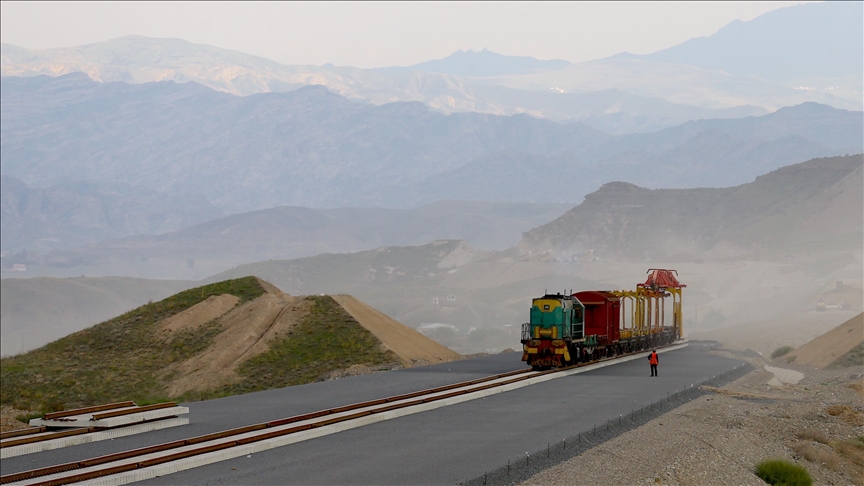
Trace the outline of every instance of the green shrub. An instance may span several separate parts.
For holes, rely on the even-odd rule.
[[[772,485],[781,486],[811,486],[813,482],[809,474],[805,468],[797,464],[783,460],[777,459],[775,460],[766,460],[759,463],[756,468],[756,472],[757,476],[767,483]]]
[[[793,347],[786,345],[788,346],[783,346],[776,349],[771,353],[771,359],[775,359],[784,355],[792,351]]]

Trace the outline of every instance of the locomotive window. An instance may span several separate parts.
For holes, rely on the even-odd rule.
[[[574,308],[574,319],[577,323],[582,321],[582,308],[578,306]]]
[[[546,304],[544,305],[543,306],[543,310],[547,311],[550,310],[550,305]]]

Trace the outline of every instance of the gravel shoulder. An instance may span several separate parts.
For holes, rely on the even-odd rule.
[[[804,374],[804,378],[796,384],[768,385],[775,375],[764,370],[765,362],[758,358],[747,358],[756,370],[720,388],[706,387],[707,393],[635,429],[620,435],[569,460],[538,473],[520,484],[529,485],[565,484],[618,485],[755,485],[766,484],[753,473],[756,464],[765,459],[780,458],[797,462],[807,468],[815,484],[864,485],[864,371],[861,367],[821,370],[801,365],[772,363]]]

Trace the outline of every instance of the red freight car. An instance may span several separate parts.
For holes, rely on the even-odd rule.
[[[603,348],[620,341],[620,323],[621,319],[620,298],[616,295],[607,291],[582,291],[572,295],[585,306],[585,335],[597,335],[597,346]]]

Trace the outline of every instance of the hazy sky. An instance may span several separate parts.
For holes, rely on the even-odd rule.
[[[599,58],[625,51],[642,54],[673,46],[690,38],[710,35],[732,20],[750,20],[768,11],[804,2],[456,2],[353,2],[349,3],[285,2],[39,2],[0,2],[0,38],[3,42],[36,49],[82,45],[131,34],[159,37],[173,37],[254,54],[289,64],[331,64],[370,67],[413,64],[446,56],[457,49],[487,49],[507,55],[528,55],[543,59],[559,58],[574,62]]]

